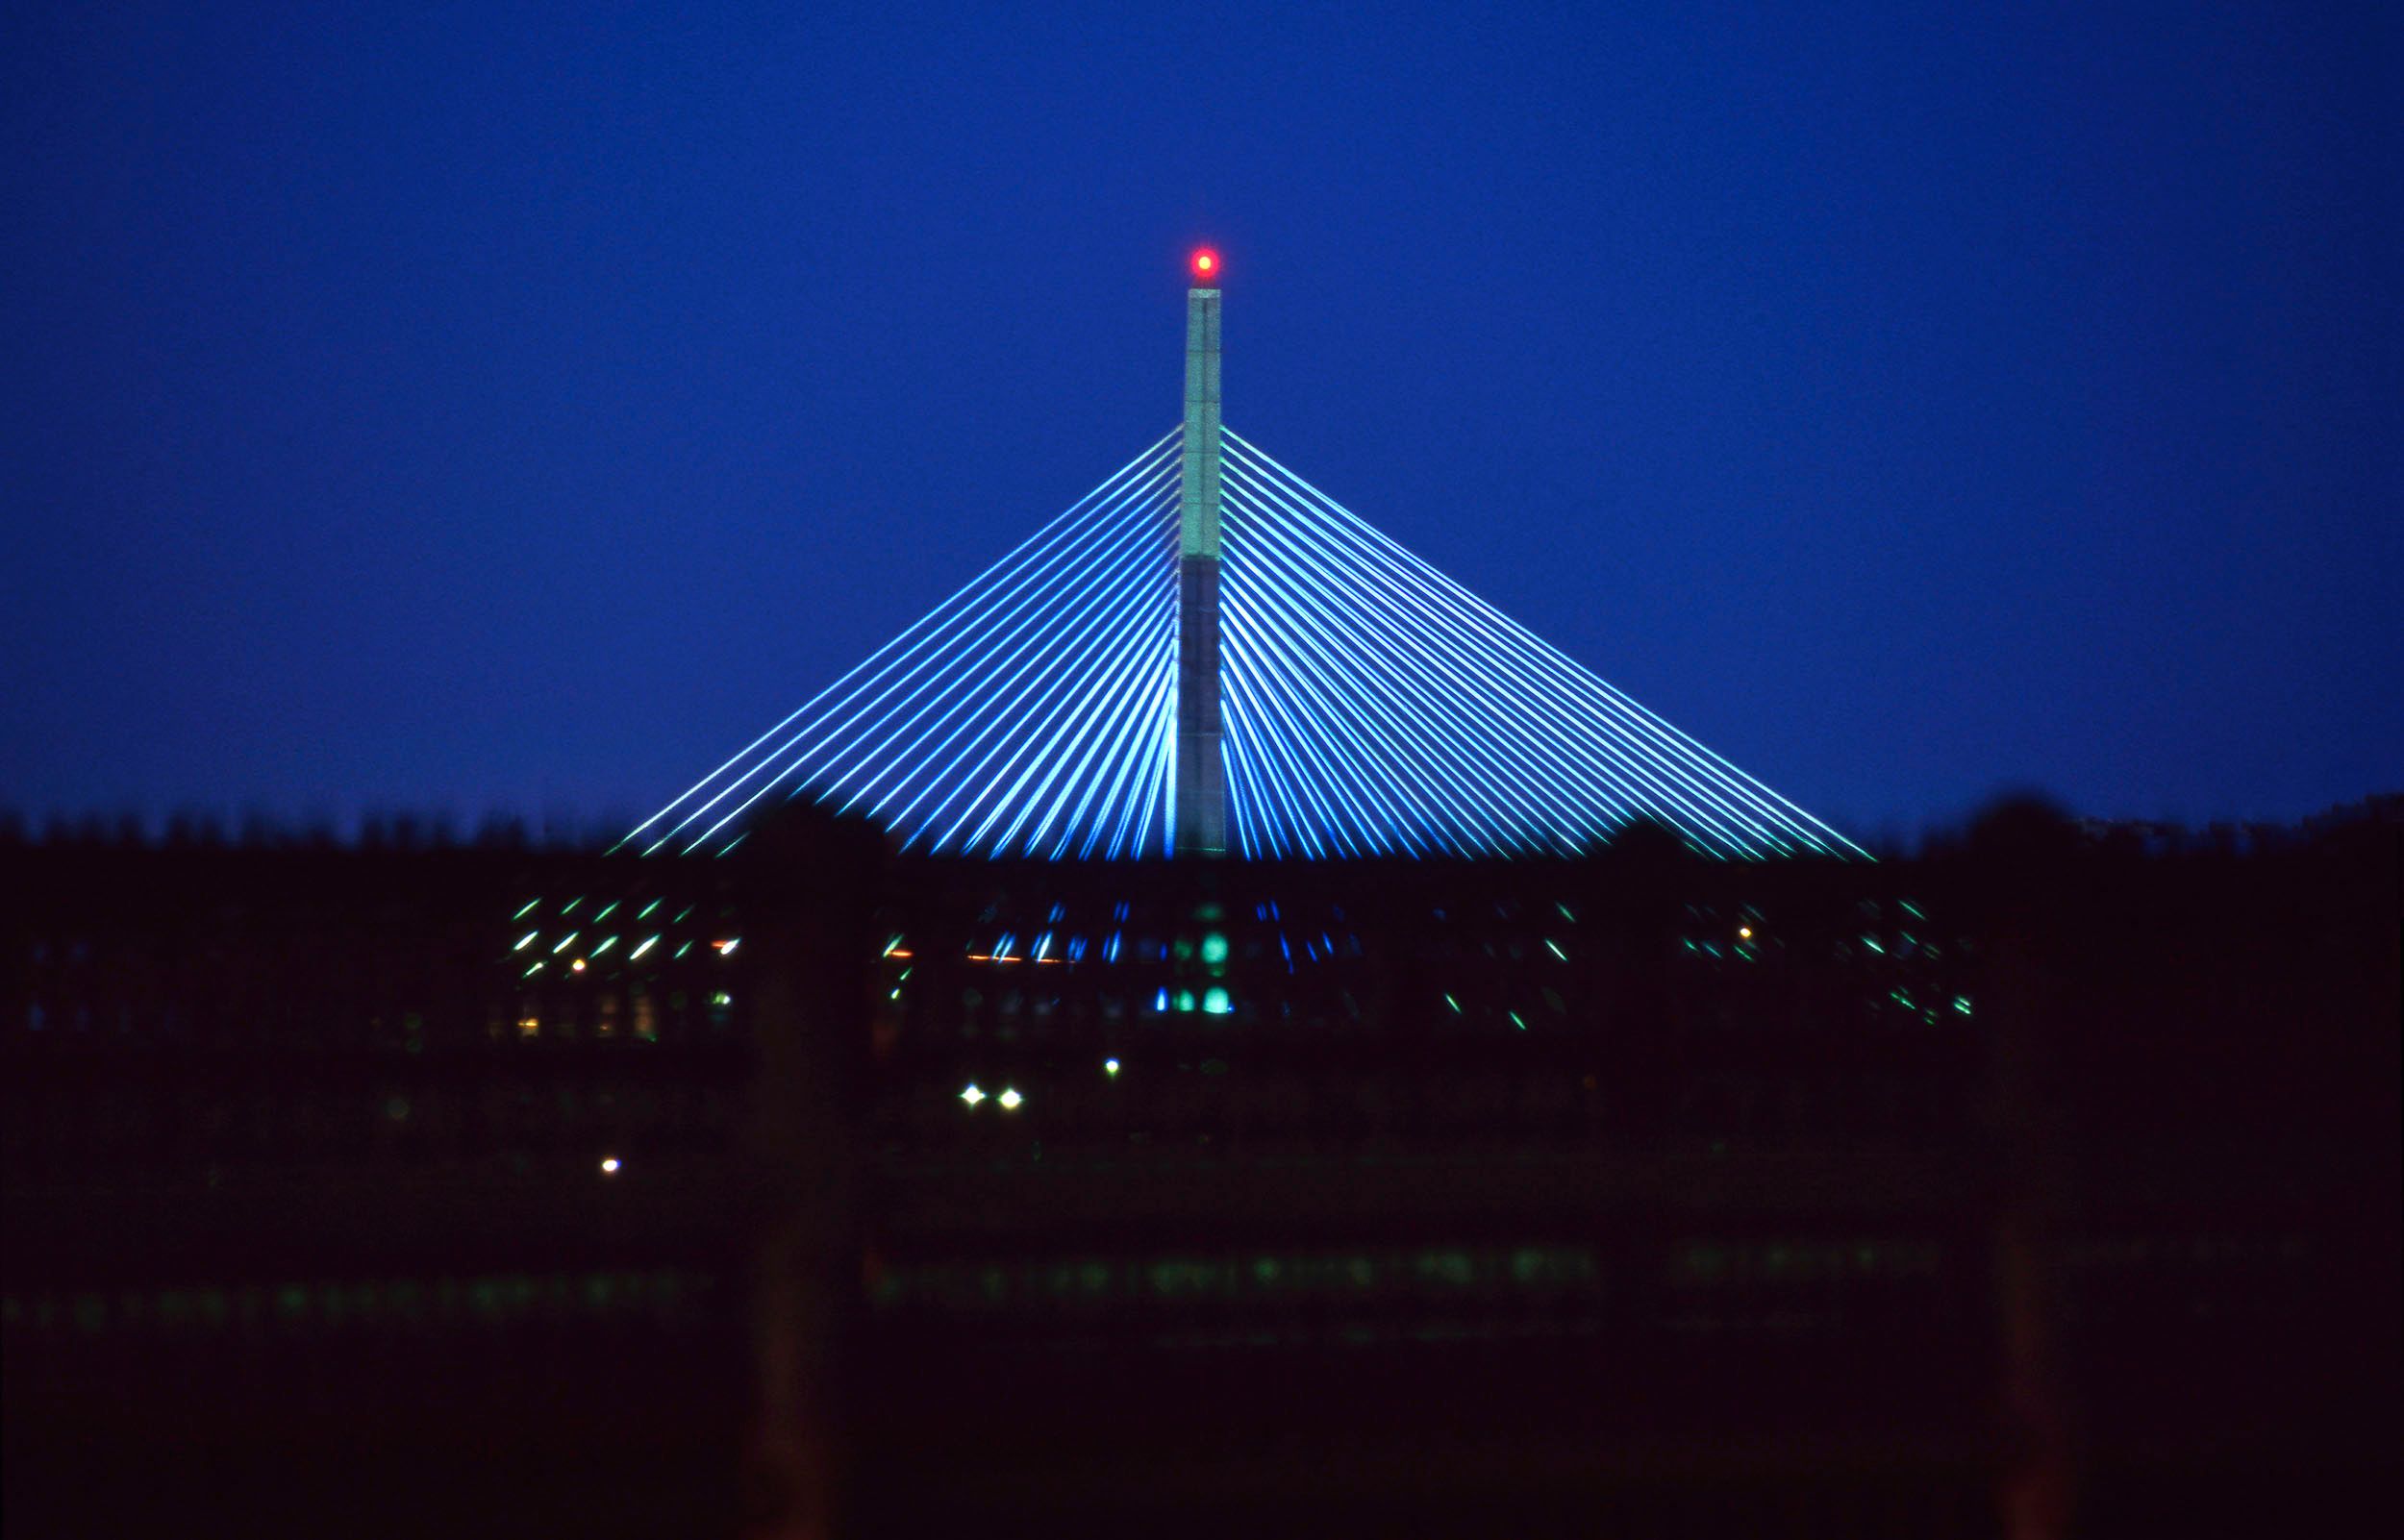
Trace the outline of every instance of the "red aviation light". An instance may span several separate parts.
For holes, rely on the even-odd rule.
[[[1215,250],[1206,247],[1197,249],[1192,254],[1190,260],[1191,270],[1197,282],[1206,284],[1217,280],[1221,260]]]

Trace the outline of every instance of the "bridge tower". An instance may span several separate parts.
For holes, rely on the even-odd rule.
[[[1221,362],[1219,257],[1206,247],[1193,253],[1188,300],[1182,463],[1176,745],[1173,851],[1179,857],[1219,857],[1226,852],[1227,800],[1222,754],[1218,603],[1220,538]]]

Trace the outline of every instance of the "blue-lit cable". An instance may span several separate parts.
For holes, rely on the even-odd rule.
[[[1453,669],[1452,694],[1435,689],[1431,666],[1444,661],[1395,632],[1394,617],[1361,603],[1359,584],[1346,585],[1342,575],[1324,570],[1306,547],[1285,552],[1267,533],[1275,521],[1261,517],[1242,555],[1284,577],[1283,588],[1318,619],[1300,631],[1326,633],[1328,648],[1374,670],[1380,691],[1392,697],[1398,719],[1408,721],[1415,712],[1428,752],[1448,762],[1452,777],[1464,787],[1493,786],[1521,804],[1515,813],[1489,806],[1500,826],[1525,831],[1581,818],[1579,803],[1553,790],[1546,772],[1488,725],[1482,730],[1461,716],[1461,701],[1487,688],[1485,682]],[[1508,749],[1521,763],[1506,766],[1497,756]]]
[[[1389,848],[1396,844],[1415,855],[1423,843],[1450,842],[1442,824],[1454,815],[1448,810],[1440,813],[1426,798],[1416,768],[1386,743],[1373,743],[1365,735],[1342,687],[1324,678],[1314,663],[1281,642],[1277,628],[1253,613],[1242,584],[1231,581],[1221,594],[1231,622],[1247,633],[1251,653],[1281,664],[1281,674],[1319,708],[1312,720],[1331,726],[1346,742],[1336,746],[1338,762],[1368,767],[1384,784],[1375,785],[1356,768],[1354,774],[1364,796],[1382,806],[1385,826],[1376,842]],[[1340,752],[1348,745],[1351,757]]]
[[[1081,763],[1073,780],[1084,788],[1073,808],[1065,807],[1068,786],[1045,812],[1036,832],[1029,835],[1029,853],[1037,849],[1056,817],[1061,819],[1061,832],[1049,858],[1063,859],[1081,830],[1087,832],[1083,849],[1089,851],[1108,823],[1109,802],[1106,788],[1114,780],[1113,766],[1125,766],[1141,737],[1164,676],[1174,667],[1175,590],[1164,584],[1164,603],[1129,669],[1128,677],[1116,685],[1111,717],[1098,727],[1086,758],[1091,764]],[[1090,826],[1087,820],[1098,795],[1104,799]]]
[[[1867,854],[1830,827],[1688,734],[1522,627],[1257,449],[1231,432],[1226,435],[1242,451],[1261,460],[1358,530],[1456,592],[1465,606],[1481,612],[1517,638],[1523,648],[1545,659],[1589,693],[1690,760],[1707,768],[1796,839],[1817,850]]]
[[[898,766],[924,767],[928,761],[918,754],[926,739],[948,722],[953,729],[927,753],[939,756],[978,718],[977,675],[1006,668],[1012,674],[1001,688],[1008,689],[1035,663],[1056,656],[1054,633],[1093,612],[1089,608],[1039,609],[1001,640],[955,662],[946,674],[955,694],[941,711],[910,717],[900,731],[907,732],[909,724],[925,720],[916,736],[891,756],[887,769],[857,784],[854,803]],[[1137,512],[1078,575],[1086,593],[1109,582],[1110,562],[1139,559],[1155,534],[1151,528],[1166,505],[1157,505]],[[871,816],[881,816],[900,787],[879,796],[867,810]],[[882,741],[870,758],[883,758],[887,748],[900,735],[898,731]]]
[[[1327,545],[1327,530],[1313,523],[1306,511],[1284,502],[1292,518],[1285,527],[1303,556],[1321,551],[1331,559],[1354,562],[1356,581],[1384,589],[1391,603],[1372,611],[1398,629],[1419,662],[1450,675],[1458,685],[1471,688],[1504,686],[1505,694],[1495,701],[1551,730],[1522,734],[1537,756],[1552,760],[1557,772],[1570,769],[1555,740],[1565,715],[1573,719],[1590,717],[1591,712],[1575,708],[1506,658],[1487,652],[1490,679],[1481,680],[1461,670],[1457,654],[1465,638],[1486,651],[1473,629],[1465,633],[1459,623],[1448,629],[1433,625],[1433,610],[1424,618],[1413,611],[1427,607],[1423,596],[1392,588],[1390,576],[1372,565],[1361,566],[1362,553]],[[1604,731],[1593,745],[1570,744],[1587,760],[1582,774],[1598,777],[1624,805],[1649,805],[1665,798],[1672,806],[1686,807],[1690,796],[1665,782],[1641,758],[1622,750],[1615,734]],[[1720,821],[1707,812],[1690,812],[1716,825]],[[1415,630],[1425,642],[1406,635]],[[1722,833],[1741,839],[1731,829]]]
[[[966,839],[966,848],[974,848],[1008,808],[1016,804],[1016,813],[993,840],[991,850],[996,856],[1008,850],[1026,821],[1064,771],[1071,775],[1069,790],[1090,758],[1090,751],[1078,755],[1089,735],[1113,716],[1114,689],[1131,685],[1130,660],[1140,657],[1155,614],[1173,610],[1174,591],[1166,581],[1173,571],[1166,540],[1158,545],[1151,584],[1155,599],[1132,609],[1109,647],[1097,651],[1084,694],[1067,710],[1057,733],[1050,730],[1053,717],[1048,717],[1029,732],[1022,749],[997,772],[996,782],[1022,759],[1027,760],[1010,786],[993,799],[992,808]],[[1070,757],[1079,756],[1075,769],[1070,769]],[[1072,679],[1080,670],[1067,670]]]
[[[1254,669],[1240,633],[1222,638],[1222,676],[1230,696],[1241,699],[1253,728],[1248,741],[1260,754],[1260,764],[1291,811],[1289,822],[1302,847],[1313,857],[1324,856],[1322,834],[1328,843],[1347,842],[1340,822],[1315,790],[1314,775],[1276,722],[1273,699],[1253,684]]]
[[[772,782],[801,777],[812,761],[848,757],[855,762],[848,768],[831,765],[821,780],[835,784],[851,781],[862,759],[873,760],[886,745],[958,690],[972,691],[975,671],[998,665],[1064,623],[1075,611],[1045,604],[1053,596],[1069,597],[1090,584],[1094,571],[1141,544],[1145,512],[1139,505],[1131,521],[1128,501],[1112,508],[1113,520],[1098,526],[1070,560],[1066,552],[1052,565],[1027,575],[1021,584],[995,596],[994,609],[954,639],[963,650],[929,657],[844,718],[806,743],[798,735],[761,766],[778,765]],[[861,738],[880,732],[906,709],[899,728],[863,757],[858,753]],[[1129,496],[1162,496],[1165,481],[1149,488],[1131,489]],[[881,707],[883,712],[853,733],[862,717]]]
[[[1239,564],[1258,564],[1291,607],[1308,609],[1318,619],[1292,627],[1305,643],[1331,659],[1346,658],[1376,672],[1355,680],[1397,731],[1411,734],[1463,795],[1485,805],[1483,816],[1468,816],[1471,826],[1484,826],[1489,832],[1552,821],[1540,806],[1526,803],[1515,813],[1493,805],[1480,789],[1490,783],[1515,798],[1529,796],[1533,788],[1524,767],[1516,773],[1495,760],[1490,743],[1459,718],[1455,703],[1405,675],[1405,668],[1374,652],[1345,611],[1358,609],[1357,596],[1343,591],[1340,577],[1307,574],[1282,555],[1267,534],[1271,522],[1257,510],[1249,521],[1240,514],[1230,526],[1240,532],[1232,543]],[[1556,806],[1551,816],[1575,816],[1575,807]],[[1246,503],[1238,489],[1229,505],[1242,510]],[[1347,649],[1344,636],[1365,645]]]
[[[1535,695],[1521,698],[1521,708],[1559,730],[1565,719],[1588,722],[1593,738],[1569,737],[1565,745],[1587,759],[1589,772],[1602,777],[1629,804],[1664,815],[1737,854],[1752,854],[1754,843],[1772,832],[1757,815],[1732,804],[1722,791],[1627,733],[1575,697],[1563,694],[1559,681],[1531,665],[1514,637],[1494,637],[1479,614],[1465,612],[1454,595],[1429,587],[1415,570],[1396,569],[1384,550],[1355,546],[1344,555],[1359,563],[1371,582],[1389,584],[1390,595],[1403,607],[1394,611],[1413,621],[1438,644],[1428,657],[1443,665],[1465,641],[1485,654],[1500,681]],[[1320,542],[1348,537],[1348,532],[1295,509],[1293,530]],[[1535,740],[1541,753],[1556,754],[1555,745],[1540,736]],[[1409,614],[1411,607],[1426,610],[1429,619],[1419,622]],[[1440,613],[1448,623],[1440,629],[1434,620]],[[1700,832],[1690,826],[1698,821],[1708,827]],[[1650,788],[1648,796],[1629,780]]]
[[[733,777],[645,850],[645,855],[657,851],[746,784],[764,779],[760,788],[685,847],[692,850],[807,764],[814,744],[835,739],[862,714],[942,662],[946,647],[980,633],[996,620],[990,608],[964,609],[915,641],[868,679],[860,683],[739,776]],[[1062,529],[1040,551],[1029,553],[1003,581],[989,584],[980,598],[989,606],[1007,606],[1014,594],[1023,605],[1030,590],[1044,588],[1082,559],[1092,539],[1107,537],[1121,501],[1143,484],[1121,480],[1117,492],[1083,511],[1073,529]],[[829,720],[873,688],[865,705],[839,723]],[[875,688],[899,667],[902,675]]]
[[[1294,495],[1310,497],[1345,522],[1337,525],[1324,511],[1316,532],[1323,536],[1335,532],[1359,544],[1365,559],[1406,584],[1399,597],[1440,607],[1456,632],[1480,643],[1527,688],[1542,689],[1555,696],[1559,708],[1567,709],[1583,695],[1590,702],[1578,714],[1593,717],[1592,691],[1586,686],[1592,676],[1569,661],[1570,674],[1563,676],[1560,654],[1528,656],[1525,632],[1431,566],[1295,478]],[[1656,767],[1647,773],[1639,761],[1628,767],[1675,802],[1691,806],[1691,799],[1701,798],[1758,839],[1772,827],[1762,824],[1760,808],[1750,812],[1729,802],[1725,789],[1696,776],[1694,769],[1674,761],[1615,723],[1615,713],[1608,711],[1595,719],[1604,732],[1598,740],[1626,764],[1629,755],[1640,754]],[[1658,782],[1657,776],[1683,783],[1683,793]],[[1723,833],[1740,842],[1745,838],[1723,826]],[[1563,697],[1565,683],[1578,692]],[[1496,631],[1494,619],[1502,620],[1506,629]],[[1625,744],[1628,756],[1616,752]]]
[[[912,638],[932,625],[939,632],[956,607],[999,577],[1008,575],[1034,554],[1043,552],[1085,521],[1089,506],[1105,497],[1128,476],[1140,476],[1151,462],[1179,453],[1171,444],[1182,436],[1182,428],[1172,430],[1062,513],[1043,525],[935,609],[813,696],[799,708],[687,791],[629,832],[613,849],[623,848],[803,717],[862,672],[899,647],[907,658],[920,645]],[[647,848],[654,852],[666,841],[663,838]]]
[[[1092,636],[1107,633],[1113,610],[1143,589],[1148,573],[1136,565],[1111,581],[1111,588],[1087,607],[1059,641],[1030,657],[1038,670],[1034,686],[1039,693],[1035,704],[1012,690],[1024,669],[990,689],[984,704],[983,726],[964,743],[939,779],[956,788],[927,809],[924,820],[902,842],[906,850],[951,807],[965,787],[973,787],[1009,742],[1012,731],[1027,732],[1030,719],[1048,726],[1059,710],[1050,701],[1051,689],[1075,683],[1074,665]],[[972,792],[969,803],[933,841],[932,849],[942,849],[973,813],[987,792]],[[956,772],[960,762],[985,744],[984,753],[964,772]],[[910,817],[923,795],[893,816],[897,824]],[[1143,544],[1149,544],[1150,531],[1143,531]]]

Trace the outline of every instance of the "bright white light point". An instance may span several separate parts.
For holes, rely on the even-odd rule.
[[[972,1081],[960,1094],[960,1099],[972,1108],[986,1099],[986,1094]]]
[[[1738,933],[1740,939],[1750,939],[1753,934],[1753,929],[1747,925],[1739,928]]]
[[[620,1162],[618,1158],[613,1155],[604,1157],[600,1162],[600,1171],[606,1175],[614,1175],[620,1170]]]
[[[1022,1104],[1023,1098],[1013,1088],[1006,1088],[998,1099],[1000,1105],[1006,1110],[1014,1110]]]
[[[1119,1059],[1113,1057],[1104,1060],[1104,1067],[1106,1074],[1114,1077],[1118,1074],[1120,1067]]]
[[[571,963],[572,970],[576,972],[585,971],[587,964],[586,959],[578,958]]]

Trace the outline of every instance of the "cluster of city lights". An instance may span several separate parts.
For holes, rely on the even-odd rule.
[[[1639,817],[1666,823],[1699,849],[1737,858],[1806,852],[1858,857],[1860,848],[1535,636],[1228,430],[1220,442],[1223,760],[1234,843],[1244,857],[1506,854],[1581,849]],[[625,843],[645,852],[730,850],[761,804],[800,795],[878,820],[912,850],[1083,859],[1168,855],[1174,823],[1177,701],[1177,563],[1182,429],[1165,435],[959,592],[631,832]]]

